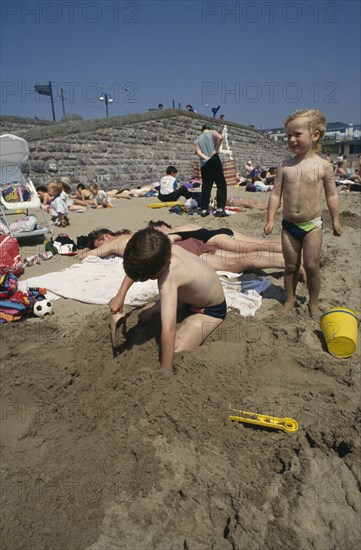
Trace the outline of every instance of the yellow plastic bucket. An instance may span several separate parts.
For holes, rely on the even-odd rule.
[[[335,356],[341,358],[345,358],[350,356],[356,351],[357,341],[358,318],[356,314],[352,309],[339,307],[340,308],[333,308],[321,315],[320,322],[321,329],[326,341],[330,353]]]

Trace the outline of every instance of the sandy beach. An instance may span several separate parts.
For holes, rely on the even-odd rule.
[[[340,360],[329,354],[318,321],[308,318],[306,285],[297,285],[299,310],[285,320],[276,314],[283,296],[283,272],[275,269],[262,273],[273,283],[254,318],[244,318],[231,310],[222,326],[196,351],[176,355],[172,371],[161,371],[158,359],[159,323],[140,329],[137,325],[137,309],[128,307],[128,338],[120,342],[120,353],[113,359],[108,326],[109,308],[62,299],[55,301],[55,314],[42,320],[35,318],[1,327],[2,391],[2,548],[7,549],[169,550],[250,549],[358,549],[360,542],[360,344],[354,356]],[[322,215],[325,222],[320,303],[322,311],[337,306],[350,307],[360,314],[360,193],[340,193],[342,237],[334,238],[324,198]],[[167,208],[151,209],[146,206],[157,198],[115,200],[116,208],[91,210],[82,214],[70,213],[71,225],[64,231],[74,239],[98,227],[140,229],[151,219],[163,219],[174,226],[194,222],[210,228],[228,227],[252,236],[261,237],[267,213],[254,209],[222,219],[171,214]],[[229,405],[234,408],[281,417],[293,417],[300,425],[296,433],[256,428],[228,420]],[[68,267],[77,261],[73,258],[58,256],[26,269],[20,280]],[[267,202],[268,193],[247,194],[243,189],[230,189],[228,193]],[[21,251],[24,258],[43,250],[43,245],[24,245]],[[281,234],[279,213],[273,236]]]

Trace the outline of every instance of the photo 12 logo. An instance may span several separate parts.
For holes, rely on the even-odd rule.
[[[88,104],[96,104],[106,95],[102,91],[102,85],[93,81],[83,83],[74,81],[56,82],[52,82],[48,84],[32,84],[22,81],[18,82],[10,81],[3,81],[1,87],[1,103],[6,104],[8,101],[16,99],[23,103],[32,102],[39,103],[44,100],[58,102],[63,101],[67,104],[75,104],[82,101]],[[110,103],[139,103],[139,85],[135,82],[128,81],[123,83],[119,82],[113,82],[108,87],[109,92],[107,95]]]
[[[259,82],[254,81],[246,82],[235,81],[233,82],[224,82],[206,81],[202,83],[202,102],[206,104],[212,100],[221,103],[238,103],[242,102],[251,103],[257,103],[262,101],[268,103],[273,103],[281,101],[288,103],[295,103],[301,100],[313,101],[315,103],[338,103],[340,100],[340,88],[338,83],[332,81],[323,83],[318,82],[314,82],[309,85],[302,84],[294,81],[286,82],[269,81]]]
[[[201,17],[202,23],[206,23],[217,22],[223,24],[256,24],[262,22],[266,22],[270,24],[280,22],[293,24],[311,19],[312,23],[334,24],[339,22],[340,6],[338,2],[282,2],[270,0],[270,1],[231,2],[229,1],[202,2],[201,11]]]
[[[52,24],[59,23],[76,24],[82,22],[86,24],[94,24],[102,21],[110,23],[133,24],[140,22],[140,10],[138,2],[110,1],[104,0],[100,2],[58,1],[24,1],[20,2],[14,1],[3,1],[1,4],[1,21],[3,24],[17,22],[21,24],[35,23]]]

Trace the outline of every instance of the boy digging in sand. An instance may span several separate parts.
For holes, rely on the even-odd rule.
[[[226,316],[226,304],[222,286],[214,270],[200,260],[194,255],[179,247],[172,247],[171,242],[167,236],[152,228],[146,228],[135,233],[128,243],[124,253],[124,269],[127,276],[124,280],[117,294],[109,303],[113,315],[121,310],[124,302],[124,295],[134,281],[145,281],[149,279],[158,279],[159,301],[145,308],[139,315],[140,323],[150,323],[156,314],[160,312],[162,325],[161,334],[161,367],[166,368],[171,368],[173,364],[174,352],[189,351],[201,345],[205,338],[221,324]],[[177,331],[176,324],[177,311],[181,305],[190,315],[184,319]]]
[[[293,308],[298,274],[302,255],[307,278],[307,284],[309,295],[309,312],[311,317],[319,314],[318,298],[320,289],[320,276],[319,263],[323,236],[320,199],[322,188],[324,189],[327,205],[331,216],[334,235],[340,236],[342,231],[339,219],[339,198],[335,183],[332,166],[316,154],[317,144],[326,131],[326,119],[319,110],[301,110],[290,115],[284,123],[289,147],[294,154],[294,158],[283,161],[277,169],[274,186],[269,199],[267,221],[263,231],[268,235],[272,232],[276,212],[279,207],[283,196],[282,249],[285,261],[285,274],[284,279],[286,300],[281,313],[286,316]]]

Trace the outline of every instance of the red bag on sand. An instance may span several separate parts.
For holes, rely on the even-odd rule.
[[[23,267],[18,243],[16,238],[9,235],[2,235],[0,238],[0,274],[13,273],[17,278],[21,275],[23,271]]]

